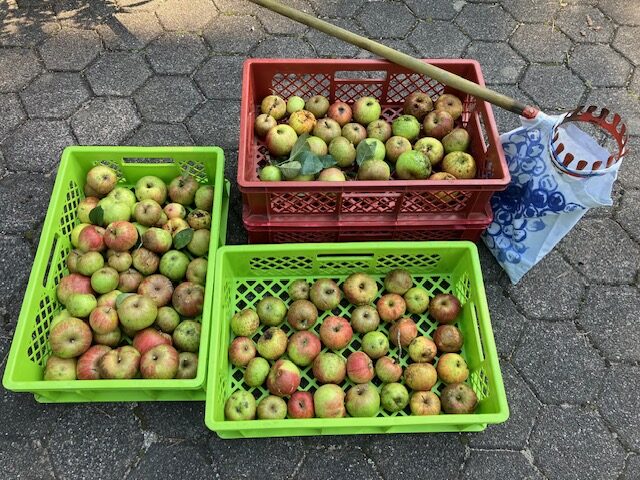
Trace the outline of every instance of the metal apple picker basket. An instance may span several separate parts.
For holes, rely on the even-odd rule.
[[[495,219],[482,238],[511,279],[514,284],[553,248],[591,207],[612,205],[611,190],[627,146],[627,130],[619,115],[595,106],[581,107],[561,115],[548,115],[536,108],[484,87],[430,64],[302,12],[272,0],[249,0],[254,3],[371,52],[415,72],[426,75],[444,84],[514,113],[521,115],[522,126],[500,136],[512,179],[505,191],[494,194],[491,201]],[[592,137],[576,126],[576,123],[587,123],[599,127],[616,142],[617,153],[611,154]]]

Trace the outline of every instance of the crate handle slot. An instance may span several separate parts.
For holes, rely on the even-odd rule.
[[[331,262],[342,261],[347,259],[354,260],[367,260],[375,258],[373,254],[358,254],[347,253],[343,254],[317,254],[316,259],[321,262]]]
[[[471,314],[472,320],[473,330],[474,336],[479,347],[480,362],[478,363],[483,363],[485,359],[484,350],[484,346],[480,332],[478,321],[478,316],[475,303],[476,302],[470,301],[468,302]]]
[[[382,82],[386,81],[388,72],[383,70],[339,70],[334,73],[334,79],[336,80],[361,81],[366,80],[378,82]]]
[[[49,255],[47,259],[46,266],[42,281],[42,286],[46,288],[48,284],[49,276],[51,272],[53,265],[53,260],[56,253],[56,249],[58,242],[59,236],[57,232],[54,236],[53,241],[49,250]]]
[[[175,159],[168,157],[155,157],[152,155],[145,155],[145,157],[123,157],[122,162],[126,164],[145,163],[173,164],[175,163]]]

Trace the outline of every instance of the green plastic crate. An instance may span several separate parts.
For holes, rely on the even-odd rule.
[[[212,316],[215,320],[211,336],[205,424],[223,438],[425,432],[482,431],[488,425],[506,421],[509,411],[491,326],[476,245],[469,242],[379,242],[370,243],[256,245],[224,247],[217,252],[214,281],[215,285]],[[266,388],[250,388],[242,381],[243,370],[232,366],[228,360],[228,347],[233,338],[229,324],[231,316],[241,309],[252,307],[264,296],[269,294],[280,297],[288,304],[287,288],[292,281],[304,277],[308,282],[327,277],[343,282],[349,274],[359,271],[367,272],[377,280],[381,292],[385,274],[395,268],[405,268],[413,274],[415,284],[422,285],[432,293],[454,293],[461,301],[463,308],[458,325],[466,338],[462,352],[470,369],[469,383],[477,394],[480,401],[476,413],[463,415],[411,416],[408,410],[392,414],[382,411],[373,418],[307,419],[228,421],[224,419],[224,404],[229,395],[239,387],[253,392],[257,401],[268,394]],[[421,334],[431,335],[437,326],[427,315],[411,315]],[[302,369],[301,389],[308,390],[317,386],[309,367]],[[333,313],[349,318],[352,307],[345,299]],[[345,358],[351,352],[359,349],[359,334],[354,334],[354,340],[341,353]],[[317,333],[322,320],[330,313],[324,311],[313,329]],[[391,345],[390,355],[398,359],[397,348]],[[408,357],[405,351],[401,363],[405,367]],[[438,381],[433,391],[441,391],[442,385]],[[387,325],[381,324],[380,330],[388,333]],[[283,329],[289,333],[293,330],[285,324]],[[265,330],[261,327],[254,340]],[[352,385],[347,380],[345,389]]]
[[[224,179],[224,152],[218,147],[117,147],[72,146],[64,150],[15,332],[3,379],[3,386],[10,391],[34,393],[36,401],[53,403],[76,402],[98,402],[168,400],[204,400],[211,318],[209,305],[213,296],[214,254],[209,261],[205,289],[205,307],[201,318],[202,330],[197,377],[192,379],[150,380],[143,379],[106,380],[42,381],[43,368],[50,353],[47,339],[51,321],[62,308],[56,298],[55,290],[58,280],[67,273],[66,258],[71,248],[70,233],[77,223],[76,208],[82,198],[86,174],[95,164],[106,164],[117,171],[121,186],[133,186],[138,179],[146,175],[155,175],[167,182],[180,174],[188,173],[196,177],[200,183],[214,185],[214,206],[212,214],[210,253],[225,243],[228,206],[228,183]]]

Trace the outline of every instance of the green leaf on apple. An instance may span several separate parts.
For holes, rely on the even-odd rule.
[[[319,157],[319,159],[322,163],[323,165],[323,169],[329,168],[336,165],[337,163],[335,159],[332,155],[323,155]]]
[[[193,238],[194,230],[190,228],[185,229],[177,232],[173,239],[174,248],[178,249],[178,250],[183,248],[188,245],[192,238]]]
[[[304,150],[309,148],[306,142],[310,135],[307,133],[303,133],[305,134],[300,135],[294,145],[293,145],[289,159],[294,160],[298,153]]]
[[[115,300],[116,306],[117,307],[119,307],[126,298],[132,295],[134,295],[134,293],[120,293],[116,298],[116,302]]]
[[[297,158],[300,162],[302,166],[301,173],[303,175],[314,175],[320,172],[324,168],[323,163],[317,155],[310,151],[304,151],[299,154]]]
[[[288,161],[283,163],[278,166],[280,169],[283,175],[287,180],[291,180],[299,175],[302,168],[302,164],[298,161]]]
[[[104,216],[104,211],[102,207],[100,206],[96,206],[96,207],[92,209],[89,213],[89,219],[93,225],[102,225]]]
[[[375,148],[371,146],[367,143],[365,141],[361,141],[358,145],[356,149],[356,160],[358,167],[365,161],[374,158],[375,152]]]

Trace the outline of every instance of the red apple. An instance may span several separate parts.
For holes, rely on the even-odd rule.
[[[433,319],[442,324],[450,324],[454,323],[460,312],[461,308],[460,302],[454,295],[448,294],[438,294],[432,298],[429,304],[429,314]]]
[[[65,305],[70,296],[77,293],[86,294],[90,294],[94,293],[91,284],[91,278],[84,276],[77,273],[73,273],[62,278],[59,282],[56,291],[57,299],[64,305]]]
[[[99,252],[105,250],[105,242],[104,238],[105,232],[104,228],[94,225],[89,225],[81,230],[78,239],[78,249],[84,252],[94,251]]]
[[[92,380],[99,379],[100,377],[98,366],[100,359],[108,352],[112,350],[109,346],[101,345],[95,345],[91,347],[83,354],[79,358],[76,365],[77,379],[80,380]]]
[[[348,376],[351,381],[357,384],[366,383],[372,380],[375,375],[375,372],[372,360],[365,352],[357,351],[350,354],[347,359],[346,367]]]
[[[345,318],[336,316],[330,316],[325,318],[319,330],[320,337],[324,345],[328,348],[334,350],[339,350],[345,348],[350,342],[353,335],[353,331],[351,326]]]
[[[309,392],[298,391],[292,394],[287,405],[288,414],[289,418],[313,418],[315,415],[314,408],[313,395]]]
[[[351,121],[352,116],[352,112],[351,107],[347,104],[343,102],[337,101],[332,104],[329,108],[327,114],[328,117],[334,120],[342,127]]]
[[[403,297],[397,294],[384,294],[378,301],[376,305],[380,319],[386,322],[392,322],[403,316],[406,310],[406,303]]]
[[[397,346],[401,345],[403,348],[407,348],[416,337],[418,333],[416,324],[411,318],[402,318],[394,323],[389,330],[389,336],[391,343]]]
[[[134,348],[139,351],[142,356],[148,351],[158,345],[166,344],[167,345],[172,345],[172,337],[165,333],[159,331],[153,328],[146,328],[136,333],[133,340],[132,344]]]
[[[454,119],[447,111],[441,110],[436,110],[428,113],[424,118],[423,125],[424,132],[428,137],[432,137],[437,139],[441,139],[453,130],[454,126]]]
[[[129,250],[134,247],[138,239],[138,232],[136,228],[132,223],[125,221],[116,221],[107,226],[104,236],[104,241],[107,247],[117,252],[123,252]]]
[[[303,367],[310,365],[320,352],[322,347],[320,339],[313,332],[307,331],[297,331],[289,339],[287,347],[287,354],[290,360],[292,361],[297,365]]]
[[[290,360],[280,359],[272,366],[267,379],[267,388],[271,394],[281,397],[293,394],[298,388],[300,384],[301,378],[300,372],[297,366],[292,362]]]

